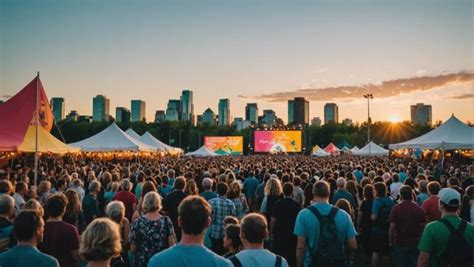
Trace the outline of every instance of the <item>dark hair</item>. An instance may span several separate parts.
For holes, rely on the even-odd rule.
[[[329,197],[330,193],[330,190],[329,185],[327,182],[323,181],[319,181],[313,185],[313,194],[318,197],[325,198]]]
[[[286,197],[292,196],[293,190],[293,185],[291,183],[287,182],[283,184],[283,190],[284,196],[288,196]]]
[[[218,195],[222,196],[226,195],[228,188],[227,184],[221,182],[217,184],[217,191]]]
[[[374,199],[374,189],[373,185],[369,184],[366,184],[363,189],[363,196],[365,200],[369,200],[369,201]]]
[[[441,201],[440,202],[442,206],[443,206],[446,211],[450,212],[454,212],[458,210],[460,206],[461,205],[453,206],[449,205]]]
[[[225,233],[228,239],[230,239],[232,244],[232,247],[237,248],[237,249],[241,247],[242,243],[241,244],[240,233],[240,225],[236,224],[229,224],[225,229]]]
[[[182,190],[184,189],[186,185],[186,181],[185,178],[181,177],[177,177],[174,184],[174,188],[178,190]]]
[[[382,182],[376,182],[374,185],[375,192],[376,192],[378,197],[386,197],[387,191],[386,185]]]
[[[181,228],[184,233],[192,235],[197,235],[202,233],[206,227],[211,214],[211,207],[205,199],[199,196],[187,196],[180,204],[178,208],[178,211],[181,222]]]
[[[440,190],[440,184],[436,181],[431,181],[433,182],[429,182],[427,186],[428,190],[428,192],[432,195],[437,195]]]
[[[15,186],[15,192],[19,192],[27,189],[27,184],[24,182],[17,182]]]
[[[412,200],[413,198],[413,192],[411,187],[406,185],[405,185],[400,188],[400,193],[401,199],[406,200]]]
[[[48,198],[45,205],[45,213],[50,217],[56,217],[64,215],[68,201],[66,196],[62,193],[57,193]]]
[[[22,210],[19,214],[14,221],[14,231],[17,241],[29,241],[33,238],[37,231],[40,226],[42,219],[40,213],[34,210]]]
[[[250,213],[243,218],[241,222],[241,232],[246,240],[253,244],[259,243],[263,242],[267,235],[267,222],[264,216],[260,214],[256,213]]]

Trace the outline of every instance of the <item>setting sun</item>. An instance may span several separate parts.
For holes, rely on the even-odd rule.
[[[396,115],[392,115],[389,119],[389,121],[393,123],[397,123],[400,122],[400,118]]]

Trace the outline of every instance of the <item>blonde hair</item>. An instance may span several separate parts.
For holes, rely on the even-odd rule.
[[[189,180],[186,184],[184,191],[187,195],[197,195],[199,194],[199,190],[195,181],[193,180]]]
[[[142,210],[144,213],[157,211],[161,210],[162,207],[161,202],[161,198],[159,194],[155,192],[151,191],[153,192],[149,192],[144,196],[142,204]]]
[[[122,220],[125,215],[125,207],[122,201],[112,201],[106,206],[106,210],[105,210],[107,217],[118,223]]]
[[[51,183],[49,181],[45,180],[44,180],[40,182],[38,186],[38,193],[40,194],[49,192],[49,191],[51,188]]]
[[[88,261],[102,261],[107,260],[119,255],[121,251],[120,233],[118,224],[107,218],[98,218],[91,222],[86,228],[81,237],[80,248],[80,254]]]
[[[23,210],[33,210],[39,213],[42,218],[44,215],[44,210],[40,203],[35,199],[29,199],[24,205],[22,209]]]
[[[280,196],[282,193],[282,188],[281,183],[277,178],[271,177],[267,182],[264,190],[266,195],[276,196]]]

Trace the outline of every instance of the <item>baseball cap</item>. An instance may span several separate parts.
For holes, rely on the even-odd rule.
[[[460,202],[461,197],[459,193],[455,190],[451,188],[444,188],[439,191],[438,196],[440,200],[440,201],[449,206],[455,207],[460,205],[461,200]]]

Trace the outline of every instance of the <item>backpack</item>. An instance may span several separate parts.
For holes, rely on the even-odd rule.
[[[458,229],[455,229],[453,225],[446,219],[442,219],[444,218],[438,220],[446,226],[449,230],[450,234],[446,248],[441,255],[441,266],[453,266],[457,267],[472,266],[473,262],[473,248],[467,241],[464,236],[465,231],[467,223],[465,220],[462,220]]]
[[[234,255],[235,256],[230,257],[229,259],[232,263],[234,267],[243,267],[243,266],[239,259]],[[282,257],[278,255],[276,255],[276,258],[275,267],[281,267],[282,265]]]
[[[391,210],[391,208],[385,204],[384,203],[379,211],[379,212],[375,221],[375,225],[380,228],[383,232],[388,234],[388,232],[390,224],[389,217]]]
[[[332,207],[328,215],[324,216],[313,206],[309,206],[308,208],[315,216],[319,222],[320,230],[318,243],[315,251],[308,247],[313,252],[311,255],[311,266],[321,266],[319,267],[328,266],[332,266],[336,267],[344,265],[346,259],[346,255],[344,245],[338,238],[336,226],[334,217],[337,213],[339,209],[335,207]]]

